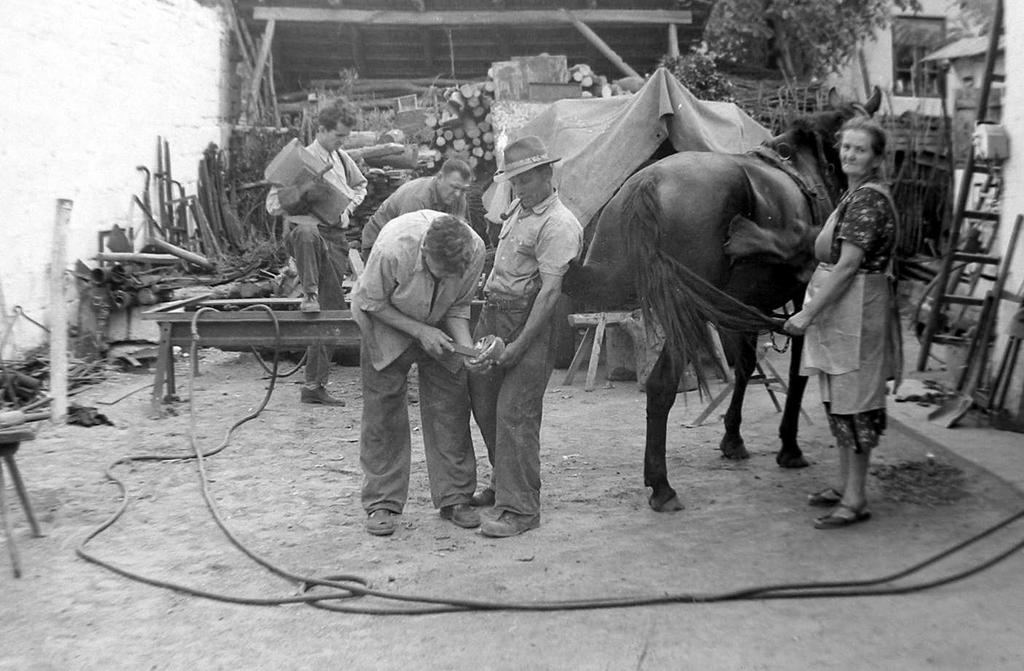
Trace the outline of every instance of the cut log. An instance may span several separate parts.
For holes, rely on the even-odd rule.
[[[138,263],[158,265],[171,265],[179,263],[181,259],[175,255],[169,254],[145,253],[132,253],[98,252],[94,258],[99,261],[106,261],[124,263]]]
[[[191,264],[213,273],[216,269],[216,265],[203,256],[181,248],[158,238],[150,238],[148,243]]]

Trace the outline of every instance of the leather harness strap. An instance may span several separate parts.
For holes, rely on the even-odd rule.
[[[833,200],[829,194],[828,188],[821,178],[820,174],[806,175],[802,173],[795,167],[790,159],[782,156],[778,151],[766,145],[761,145],[747,152],[760,159],[769,165],[783,171],[794,181],[805,197],[811,210],[812,222],[815,227],[821,227],[834,208]],[[819,147],[818,158],[819,163],[823,161]]]

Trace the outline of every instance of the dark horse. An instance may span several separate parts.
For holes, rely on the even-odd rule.
[[[864,105],[848,104],[797,119],[787,130],[746,155],[681,151],[644,168],[628,179],[601,212],[584,264],[571,269],[565,280],[565,292],[587,306],[618,307],[638,298],[649,323],[658,324],[666,342],[646,384],[648,417],[643,480],[653,491],[648,503],[657,511],[676,511],[683,507],[668,480],[666,462],[667,420],[685,363],[713,356],[707,322],[715,323],[735,375],[735,387],[725,418],[725,434],[719,446],[725,458],[743,459],[749,456],[740,433],[742,403],[748,381],[755,367],[757,333],[780,327],[769,315],[790,301],[799,308],[813,265],[813,240],[845,187],[836,146],[836,135],[842,124],[857,113],[871,115],[879,108],[879,90]],[[798,372],[803,339],[793,338],[787,399],[779,430],[782,446],[775,459],[780,467],[797,469],[808,465],[797,442],[799,410],[807,379]]]

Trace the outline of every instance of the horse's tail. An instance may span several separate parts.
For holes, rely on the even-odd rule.
[[[779,325],[764,314],[726,294],[669,254],[667,240],[669,223],[663,213],[658,200],[658,177],[650,173],[640,177],[632,194],[621,207],[627,258],[633,261],[637,287],[645,319],[661,326],[666,338],[666,351],[675,370],[680,370],[689,361],[715,359],[715,347],[706,324],[710,322],[722,330],[756,333],[768,330],[779,330]],[[704,383],[701,366],[694,366],[699,382]]]

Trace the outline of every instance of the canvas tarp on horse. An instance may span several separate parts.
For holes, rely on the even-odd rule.
[[[560,198],[585,226],[629,176],[654,154],[667,139],[676,151],[704,151],[740,153],[751,149],[770,137],[769,131],[732,103],[699,101],[667,70],[659,68],[639,91],[632,95],[607,98],[557,100],[509,139],[535,134],[544,141],[550,155],[563,158],[554,167]],[[500,183],[495,186],[488,213],[494,222],[510,199],[508,183]]]

